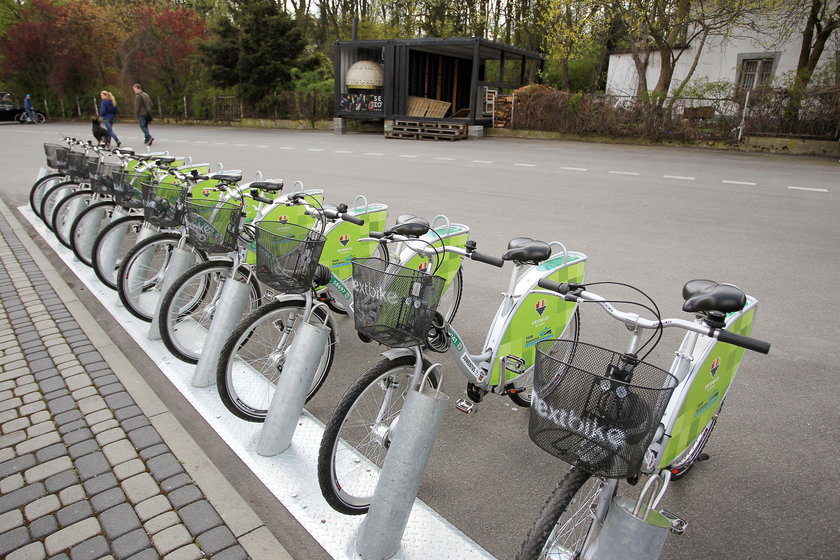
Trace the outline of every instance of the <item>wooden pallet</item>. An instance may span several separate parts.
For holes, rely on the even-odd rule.
[[[390,129],[385,131],[385,138],[415,139],[428,140],[458,140],[467,138],[468,132],[466,125],[455,123],[451,123],[431,121],[419,121],[395,120]]]

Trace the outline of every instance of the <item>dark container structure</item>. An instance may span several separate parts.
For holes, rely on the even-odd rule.
[[[338,41],[335,45],[335,117],[366,119],[430,119],[453,120],[472,125],[492,124],[492,99],[535,81],[545,61],[539,53],[478,38],[423,39]]]

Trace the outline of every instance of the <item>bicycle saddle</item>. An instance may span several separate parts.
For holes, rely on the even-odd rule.
[[[746,305],[746,296],[743,291],[731,284],[722,284],[710,280],[696,279],[686,283],[682,291],[684,300],[683,311],[690,312],[703,312],[718,311],[724,313],[739,311]]]
[[[242,171],[227,171],[220,173],[213,173],[209,174],[209,178],[215,180],[233,183],[241,181],[242,177]]]
[[[169,164],[173,163],[176,159],[174,156],[166,156],[162,157],[156,157],[154,158],[155,162],[159,165],[164,164]]]
[[[386,232],[389,233],[394,233],[410,237],[420,237],[429,231],[430,227],[428,222],[426,219],[413,215],[402,215],[397,218],[395,225]]]
[[[250,183],[250,187],[260,189],[271,192],[281,191],[284,185],[284,184],[282,179],[268,179],[264,180],[256,181]]]
[[[537,241],[527,237],[518,237],[509,241],[508,250],[501,256],[502,260],[507,261],[525,262],[535,264],[547,260],[551,254],[551,247],[546,243],[541,241]]]

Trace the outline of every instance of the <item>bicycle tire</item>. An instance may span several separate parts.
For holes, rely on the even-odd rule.
[[[506,394],[517,406],[525,408],[530,407],[531,401],[533,381],[533,367],[530,372],[523,375],[516,380],[515,384],[517,388],[517,393],[509,392]],[[579,309],[576,309],[569,323],[564,331],[559,338],[576,340],[579,340],[580,330],[580,314]]]
[[[66,181],[66,175],[56,172],[44,176],[36,180],[30,190],[29,199],[29,204],[31,209],[39,218],[43,219],[40,213],[41,202],[46,191],[53,186],[61,182]]]
[[[56,205],[53,211],[51,220],[56,237],[63,246],[72,249],[72,226],[77,218],[95,203],[93,200],[93,191],[81,189],[61,199]]]
[[[69,245],[78,260],[88,266],[92,266],[92,249],[96,239],[101,232],[112,220],[113,213],[117,206],[113,200],[99,200],[91,204],[87,208],[77,215],[70,227]]]
[[[325,428],[318,455],[317,472],[322,495],[333,509],[347,515],[360,515],[367,512],[386,456],[392,430],[402,408],[414,368],[415,356],[402,356],[392,360],[385,358],[381,360],[356,379],[339,401]],[[376,417],[382,405],[388,389],[396,389],[396,396],[390,395],[392,404],[388,408],[383,422],[376,423]],[[433,372],[428,381],[433,388],[439,383]],[[373,418],[361,418],[363,411],[372,412]],[[372,393],[382,389],[382,400]],[[360,415],[358,421],[353,419],[354,414]],[[424,361],[424,369],[431,365]],[[372,403],[366,405],[369,396]],[[377,432],[378,438],[370,437]]]
[[[53,231],[52,217],[55,207],[62,198],[80,189],[81,185],[77,182],[73,181],[64,181],[55,185],[45,192],[41,201],[39,214],[42,220],[49,230]]]
[[[129,251],[121,262],[117,283],[117,289],[121,302],[132,315],[146,322],[150,322],[156,310],[165,271],[172,251],[181,242],[181,234],[173,232],[164,232],[144,239]],[[196,258],[203,261],[207,260],[206,254],[187,243],[185,247],[198,254]]]
[[[304,308],[303,301],[274,301],[253,311],[240,322],[226,342],[221,352],[217,370],[217,388],[223,404],[235,416],[250,422],[264,422],[283,365],[280,360],[285,359],[286,351],[292,344],[296,327],[291,328],[292,336],[284,340],[279,337],[290,319],[297,325]],[[331,329],[329,336],[329,341],[325,349],[306,398],[308,402],[318,391],[328,376],[334,358],[335,334]],[[322,322],[328,317],[322,308],[316,308],[313,313]],[[282,340],[283,348],[277,344]]]
[[[105,286],[116,291],[120,264],[128,251],[138,243],[138,239],[144,220],[142,215],[128,215],[108,223],[97,235],[91,250],[91,265],[96,275]],[[111,252],[110,243],[118,244],[116,248]]]
[[[162,297],[159,313],[159,320],[161,339],[167,349],[178,359],[187,363],[196,364],[199,358],[215,312],[216,304],[222,292],[224,283],[229,280],[233,262],[228,260],[209,260],[193,266],[176,279]],[[249,296],[250,305],[246,313],[259,307],[261,293],[256,278],[246,269],[239,267],[234,273],[239,281],[249,282],[251,290]]]
[[[595,520],[592,515],[591,506],[600,496],[604,481],[598,477],[594,477],[588,472],[572,467],[561,482],[556,486],[522,544],[517,560],[542,560],[555,557],[568,558],[579,558],[590,530]],[[555,549],[563,538],[563,549],[558,556],[549,556]]]
[[[41,113],[34,113],[33,116],[33,122],[36,124],[43,124],[46,120],[46,116]]]

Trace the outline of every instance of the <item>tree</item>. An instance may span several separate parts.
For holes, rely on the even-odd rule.
[[[237,86],[244,101],[253,105],[291,83],[291,69],[297,66],[306,45],[293,20],[271,0],[230,0],[230,18],[220,18],[212,28],[214,39],[200,48],[208,65],[211,82],[221,87]]]
[[[574,0],[550,0],[540,18],[543,27],[546,31],[545,42],[549,56],[557,61],[561,75],[561,86],[564,91],[571,91],[569,68],[570,61],[574,58],[579,58],[593,49],[596,38],[600,37],[608,21],[605,17],[606,5],[599,0],[591,0],[587,4]]]

